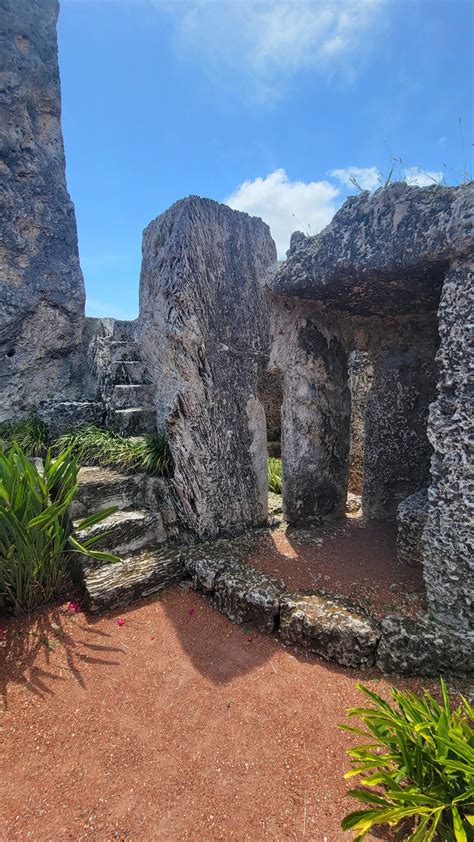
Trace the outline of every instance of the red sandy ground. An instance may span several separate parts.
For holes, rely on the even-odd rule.
[[[355,683],[360,679],[384,693],[391,684],[372,671],[362,673],[341,668],[283,647],[276,636],[267,636],[233,625],[195,593],[178,588],[124,610],[95,619],[68,613],[64,604],[7,624],[6,640],[0,650],[0,672],[4,702],[3,739],[0,760],[0,839],[5,840],[172,840],[316,840],[328,842],[351,838],[340,830],[340,819],[358,804],[347,797],[348,784],[341,777],[349,765],[344,751],[353,742],[351,735],[337,729],[347,707],[361,703]],[[289,585],[296,584],[308,563],[339,574],[335,581],[354,580],[367,549],[365,577],[389,584],[395,572],[382,542],[372,551],[371,533],[361,530],[355,550],[353,540],[324,552],[310,543],[299,546],[301,569]],[[289,548],[283,542],[272,563],[288,581],[291,572],[280,550]],[[421,682],[405,680],[404,685],[419,688]],[[268,556],[261,566],[273,566]],[[382,831],[378,838],[391,838]]]

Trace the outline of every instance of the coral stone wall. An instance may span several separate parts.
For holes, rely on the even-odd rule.
[[[138,331],[142,353],[155,389],[158,426],[167,433],[175,465],[174,480],[182,525],[201,538],[236,532],[265,522],[267,513],[267,468],[265,414],[257,395],[258,374],[265,365],[268,355],[268,333],[263,281],[268,268],[276,261],[276,250],[267,225],[261,221],[210,200],[191,197],[179,202],[151,223],[144,232]]]
[[[61,127],[60,87],[57,55],[56,22],[59,7],[56,0],[0,0],[0,51],[2,58],[0,161],[0,224],[2,235],[0,264],[0,418],[13,418],[29,413],[43,400],[53,397],[64,400],[78,391],[81,373],[80,346],[84,321],[84,285],[79,263],[74,209],[66,189],[64,148]]]

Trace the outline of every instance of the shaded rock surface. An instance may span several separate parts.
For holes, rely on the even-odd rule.
[[[443,671],[450,672],[468,673],[474,671],[474,636],[457,633],[424,617],[416,620],[394,616],[388,616],[381,623],[381,638],[377,653],[377,665],[383,672],[416,675],[433,675]]]
[[[257,397],[258,374],[268,357],[268,334],[262,282],[277,256],[267,224],[207,199],[190,197],[179,202],[151,223],[144,232],[138,333],[145,361],[155,388],[158,427],[167,434],[175,466],[175,489],[183,525],[200,538],[235,533],[264,523],[267,516],[266,437],[264,410]]]
[[[83,361],[81,346],[84,321],[84,285],[79,263],[74,209],[66,188],[56,33],[57,0],[2,0],[0,4],[0,50],[2,57],[2,76],[0,90],[2,125],[0,140],[0,226],[3,232],[0,271],[0,419],[21,417],[30,413],[43,400],[83,400]]]
[[[316,593],[297,593],[284,596],[280,604],[280,635],[285,643],[301,646],[326,659],[351,667],[366,667],[374,664],[376,648],[380,635],[379,627],[364,611],[343,598],[320,591]]]
[[[422,538],[428,515],[428,498],[426,489],[418,492],[404,500],[398,507],[397,518],[397,554],[399,561],[409,564],[423,564],[423,545]]]
[[[472,183],[453,188],[434,185],[428,188],[411,187],[403,183],[395,183],[372,194],[366,193],[347,199],[326,229],[315,237],[300,238],[286,261],[274,277],[272,286],[276,293],[318,300],[341,310],[360,314],[417,312],[436,308],[444,276],[449,262],[454,258],[468,255],[473,249],[473,227],[474,187]]]

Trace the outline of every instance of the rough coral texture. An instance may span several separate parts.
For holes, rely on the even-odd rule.
[[[378,647],[376,664],[383,672],[416,675],[432,675],[445,671],[464,674],[474,671],[474,636],[457,633],[427,618],[411,619],[394,616],[385,617],[381,625],[381,639]]]
[[[363,484],[363,477],[365,434],[365,414],[367,399],[373,380],[373,365],[367,352],[353,350],[349,356],[349,385],[351,401],[349,472],[348,488],[352,494],[361,495]]]
[[[380,635],[378,625],[360,608],[353,605],[343,598],[322,592],[289,594],[282,598],[280,606],[280,635],[285,643],[301,646],[322,657],[349,667],[366,667],[374,664],[376,648]]]
[[[427,490],[424,489],[407,498],[399,504],[397,515],[397,555],[400,562],[412,565],[423,563],[423,532],[426,524],[428,513],[428,501]]]
[[[474,631],[474,473],[472,460],[474,433],[473,351],[474,347],[472,326],[474,310],[474,265],[471,257],[454,261],[445,279],[439,310],[439,330],[441,342],[438,357],[441,371],[436,402],[430,408],[428,435],[434,450],[431,466],[431,483],[429,489],[429,514],[423,537],[425,582],[430,609],[439,621],[466,632]]]
[[[371,195],[366,192],[347,200],[327,228],[315,237],[300,238],[288,259],[277,273],[272,284],[274,290],[281,294],[317,300],[340,310],[364,315],[381,313],[398,315],[429,310],[436,307],[445,272],[451,258],[470,254],[473,247],[472,214],[473,184],[453,188],[434,185],[428,188],[411,187],[403,183],[396,183]]]
[[[184,528],[201,538],[236,533],[265,522],[267,514],[266,439],[264,410],[257,397],[257,375],[268,357],[268,332],[262,280],[277,257],[267,224],[210,200],[191,197],[179,202],[151,223],[144,232],[140,295],[139,335],[143,354],[155,389],[158,426],[167,433],[175,467],[175,487]]]
[[[84,285],[78,257],[76,224],[73,206],[66,188],[64,152],[60,118],[61,114],[56,32],[57,0],[0,0],[2,73],[0,95],[2,114],[2,129],[0,143],[0,226],[2,230],[0,273],[0,389],[1,401],[0,418],[13,418],[28,414],[44,399],[76,400],[81,392],[82,370],[80,349],[84,322]]]

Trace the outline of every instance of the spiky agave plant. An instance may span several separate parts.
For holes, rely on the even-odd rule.
[[[392,688],[393,705],[361,684],[357,685],[373,704],[369,707],[349,709],[348,716],[361,718],[364,727],[338,726],[364,737],[364,744],[348,750],[354,766],[344,777],[360,776],[361,787],[349,792],[354,798],[368,805],[367,809],[352,812],[343,819],[342,829],[355,831],[357,840],[361,840],[374,826],[386,824],[394,826],[410,818],[416,824],[405,837],[408,842],[428,842],[434,838],[454,842],[471,842],[474,837],[474,711],[464,697],[458,709],[452,710],[444,682],[441,678],[441,704],[425,689],[422,696]]]
[[[107,533],[102,533],[80,542],[74,535],[69,509],[77,490],[78,463],[67,450],[53,460],[50,451],[46,453],[43,472],[34,466],[16,442],[4,452],[0,452],[0,611],[9,611],[19,614],[49,601],[59,592],[65,581],[69,553],[78,553],[105,561],[119,561],[118,557],[108,553],[95,551],[92,546]],[[82,529],[100,522],[115,511],[117,507],[111,507],[88,517],[77,526]]]
[[[166,475],[172,472],[172,460],[168,445],[165,437],[158,433],[146,435],[138,439],[127,438],[113,431],[93,426],[89,426],[63,436],[58,439],[54,446],[58,449],[70,448],[81,464],[99,465],[105,467],[112,467],[127,472],[142,472]]]

